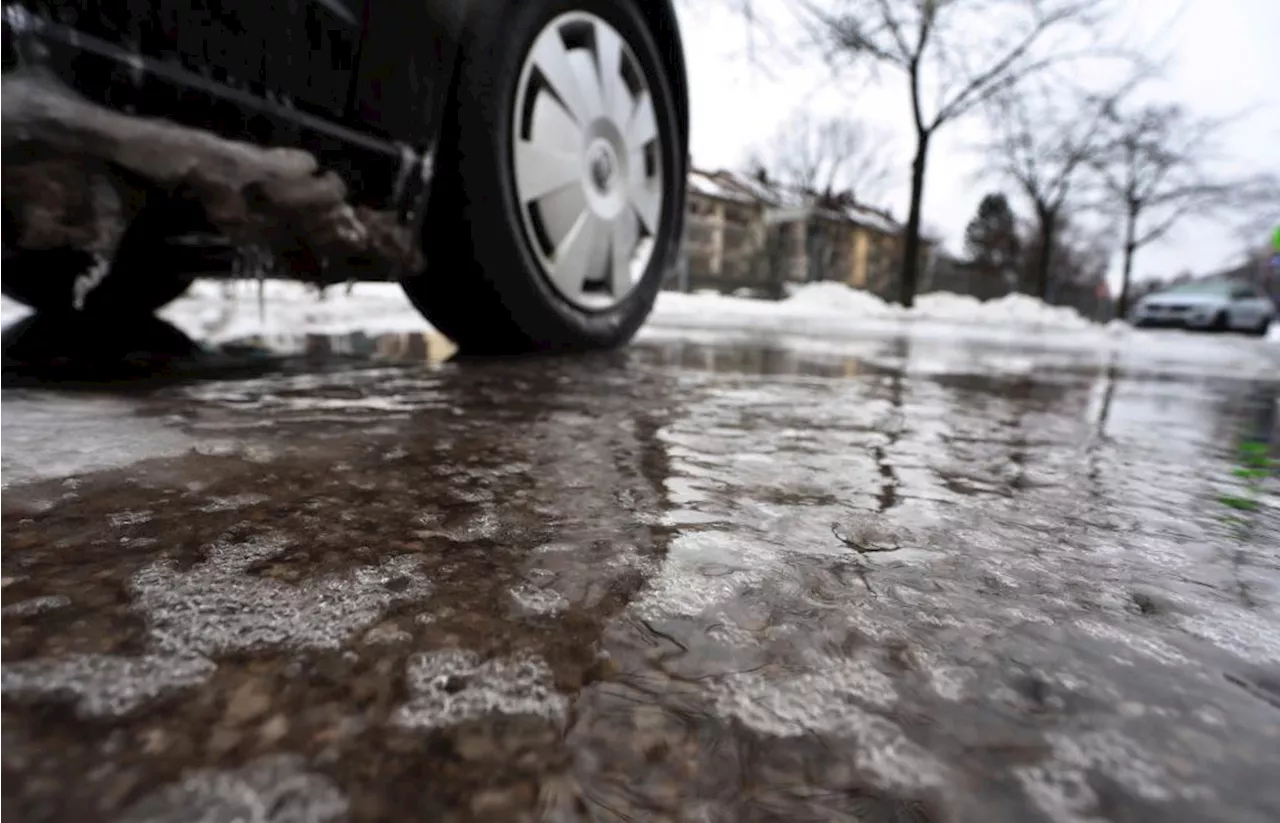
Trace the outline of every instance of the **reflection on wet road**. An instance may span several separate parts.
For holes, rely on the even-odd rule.
[[[4,811],[20,820],[266,820],[1095,821],[1272,821],[1280,806],[1280,525],[1276,474],[1257,454],[1277,455],[1277,381],[1204,374],[1172,378],[1085,360],[895,339],[866,344],[855,356],[665,341],[593,358],[427,364],[429,344],[379,342],[347,357],[278,364],[261,374],[170,383],[119,396],[9,387],[4,394]],[[88,462],[93,474],[63,479],[98,436],[145,460]]]

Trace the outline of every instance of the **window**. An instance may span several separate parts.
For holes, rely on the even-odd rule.
[[[1206,279],[1206,280],[1187,282],[1159,292],[1163,295],[1190,295],[1194,294],[1219,295],[1227,293],[1229,284],[1219,279]]]
[[[1252,286],[1246,285],[1237,285],[1232,288],[1230,294],[1230,299],[1235,300],[1243,300],[1258,298],[1258,293]]]

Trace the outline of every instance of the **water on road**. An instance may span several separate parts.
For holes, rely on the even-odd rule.
[[[904,338],[867,340],[842,352],[669,339],[598,357],[414,364],[431,346],[402,337],[263,367],[261,372],[93,392],[10,385],[3,394],[4,813],[22,821],[654,820],[679,821],[1275,821],[1280,805],[1280,523],[1276,470],[1280,378],[1210,366],[1171,373],[1116,358]]]

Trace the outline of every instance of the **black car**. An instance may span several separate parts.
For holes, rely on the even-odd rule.
[[[503,352],[611,347],[627,342],[645,319],[680,245],[688,140],[687,84],[677,22],[670,0],[423,0],[397,3],[368,0],[107,0],[69,3],[28,0],[4,5],[3,293],[42,312],[109,318],[151,312],[180,295],[195,276],[246,276],[266,272],[316,283],[395,278],[427,319],[467,351]]]

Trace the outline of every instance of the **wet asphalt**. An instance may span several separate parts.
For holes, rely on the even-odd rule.
[[[3,814],[11,821],[981,821],[1273,821],[1280,818],[1280,371],[1224,367],[1223,359],[1176,371],[1071,351],[891,337],[840,350],[656,337],[607,356],[440,362],[429,339],[363,337],[307,340],[286,358],[249,346],[215,353],[179,342],[161,368],[138,353],[93,351],[117,365],[7,362],[3,398]]]

